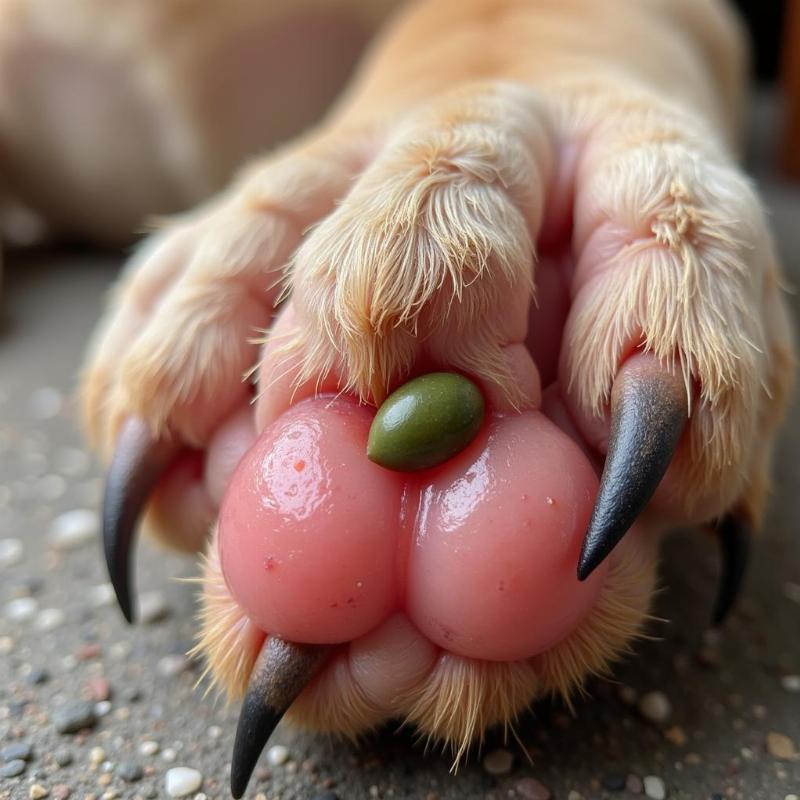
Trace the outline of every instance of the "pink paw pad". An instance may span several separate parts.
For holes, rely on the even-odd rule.
[[[576,578],[576,564],[598,486],[594,472],[578,446],[540,412],[488,416],[481,433],[465,451],[439,467],[415,474],[392,473],[366,459],[366,443],[374,411],[346,398],[323,397],[299,402],[268,427],[239,463],[221,505],[218,537],[223,574],[232,595],[259,628],[289,640],[311,643],[342,643],[365,635],[398,610],[435,644],[456,654],[494,660],[514,660],[539,654],[568,635],[593,606],[605,577],[605,564],[582,584]]]

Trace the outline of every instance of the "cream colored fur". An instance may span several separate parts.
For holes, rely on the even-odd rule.
[[[354,82],[328,117],[302,140],[256,162],[213,204],[165,228],[126,275],[90,357],[84,379],[84,412],[97,445],[108,453],[120,421],[129,413],[143,414],[157,432],[167,427],[191,444],[202,446],[221,419],[244,395],[239,378],[258,358],[251,320],[269,316],[281,282],[297,308],[297,327],[278,343],[278,359],[302,364],[294,381],[318,380],[329,370],[367,401],[378,401],[419,355],[484,376],[516,403],[522,401],[501,357],[503,346],[524,339],[525,311],[535,279],[533,245],[544,222],[564,152],[576,150],[574,252],[579,263],[593,232],[613,233],[618,242],[579,296],[565,331],[567,377],[578,406],[587,412],[603,410],[619,365],[632,339],[682,367],[693,403],[688,446],[677,462],[679,515],[691,521],[737,506],[759,522],[768,488],[769,454],[794,369],[780,276],[760,200],[736,164],[744,56],[737,23],[721,2],[680,0],[421,0],[412,3],[383,31]],[[590,671],[603,670],[644,621],[653,587],[653,556],[632,563],[618,557],[601,602],[572,635],[531,664],[497,666],[451,658],[436,668],[396,709],[376,709],[335,671],[311,686],[294,711],[307,724],[352,735],[391,714],[407,719],[433,738],[448,741],[457,754],[492,721],[508,723],[540,691],[569,695]],[[207,564],[202,642],[215,681],[240,694],[254,657],[253,632],[227,594],[212,556]],[[652,541],[664,523],[649,520],[641,537]]]

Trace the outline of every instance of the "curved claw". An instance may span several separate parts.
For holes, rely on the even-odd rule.
[[[742,586],[748,560],[750,543],[752,532],[748,523],[739,516],[732,514],[727,514],[718,525],[715,531],[719,543],[722,563],[717,594],[712,619],[713,625],[718,626],[724,622],[735,603]]]
[[[231,765],[231,794],[237,800],[243,795],[261,752],[286,711],[294,700],[323,667],[332,649],[329,645],[300,645],[270,635],[267,640],[254,666],[241,710],[236,732]]]
[[[122,612],[128,622],[132,624],[134,616],[130,587],[130,550],[139,516],[150,494],[161,476],[179,452],[180,444],[166,439],[154,439],[149,427],[140,418],[130,417],[122,426],[106,477],[102,515],[103,544],[109,576]]]
[[[649,501],[672,460],[688,417],[688,402],[682,376],[667,371],[654,359],[637,359],[623,366],[614,383],[611,398],[611,423],[608,451],[593,512],[585,537],[578,567],[578,580],[585,580],[608,555],[625,534]]]

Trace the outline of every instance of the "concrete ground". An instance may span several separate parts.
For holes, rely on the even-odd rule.
[[[140,548],[136,575],[140,591],[161,593],[162,618],[131,630],[109,600],[99,544],[93,539],[91,514],[77,519],[72,542],[53,537],[52,521],[68,510],[97,508],[99,469],[83,455],[70,400],[84,347],[122,257],[77,250],[50,250],[9,257],[0,316],[0,775],[25,768],[19,777],[0,777],[0,798],[146,798],[166,796],[165,773],[178,765],[198,769],[204,780],[198,798],[225,798],[236,713],[194,687],[200,666],[183,657],[193,636],[194,588],[172,578],[196,574],[193,560],[164,553],[148,542]],[[288,761],[270,766],[264,757],[247,797],[288,798],[530,798],[570,800],[635,796],[645,775],[662,779],[668,798],[778,800],[800,794],[800,467],[800,419],[796,402],[779,448],[775,491],[765,535],[755,548],[742,602],[720,638],[706,634],[718,564],[711,541],[696,533],[677,534],[666,545],[657,614],[666,621],[651,625],[652,640],[640,642],[615,672],[615,681],[593,680],[571,714],[559,704],[540,703],[519,722],[516,740],[490,734],[483,751],[453,775],[449,759],[416,743],[413,734],[388,727],[354,747],[279,728],[274,741],[288,747]],[[800,187],[784,185],[770,173],[768,158],[771,104],[759,109],[755,170],[770,209],[787,270],[796,284],[800,275]],[[93,730],[75,735],[56,731],[66,702],[91,696],[98,718]],[[653,690],[665,694],[672,708],[661,722],[647,721],[636,707],[637,700]],[[488,771],[482,755],[504,748],[514,757],[509,770],[497,775]],[[5,747],[17,743],[33,745],[27,762],[17,763]],[[649,780],[648,790],[658,795],[659,783]],[[797,316],[800,304],[794,294],[789,299]],[[504,761],[495,752],[488,763]]]

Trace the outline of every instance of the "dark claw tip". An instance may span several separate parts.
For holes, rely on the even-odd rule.
[[[719,626],[725,621],[740,594],[747,565],[752,531],[750,526],[744,519],[734,514],[727,514],[717,526],[715,532],[719,543],[721,558],[721,568],[717,595],[712,616],[712,625]]]
[[[578,580],[585,581],[605,559],[622,538],[648,503],[672,460],[688,416],[686,390],[681,376],[667,371],[654,359],[634,358],[623,366],[614,383],[611,399],[611,423],[607,455],[594,508],[584,540],[577,571]]]
[[[102,532],[105,557],[109,575],[120,608],[127,622],[132,624],[135,615],[130,584],[130,554],[138,520],[150,494],[163,472],[176,455],[178,448],[172,441],[154,439],[149,428],[140,418],[131,417],[123,424],[106,477],[102,513]]]
[[[233,750],[230,783],[232,796],[237,800],[243,796],[260,755],[273,732],[294,700],[323,667],[332,648],[327,645],[299,645],[270,635],[261,651],[253,669],[238,721]]]

